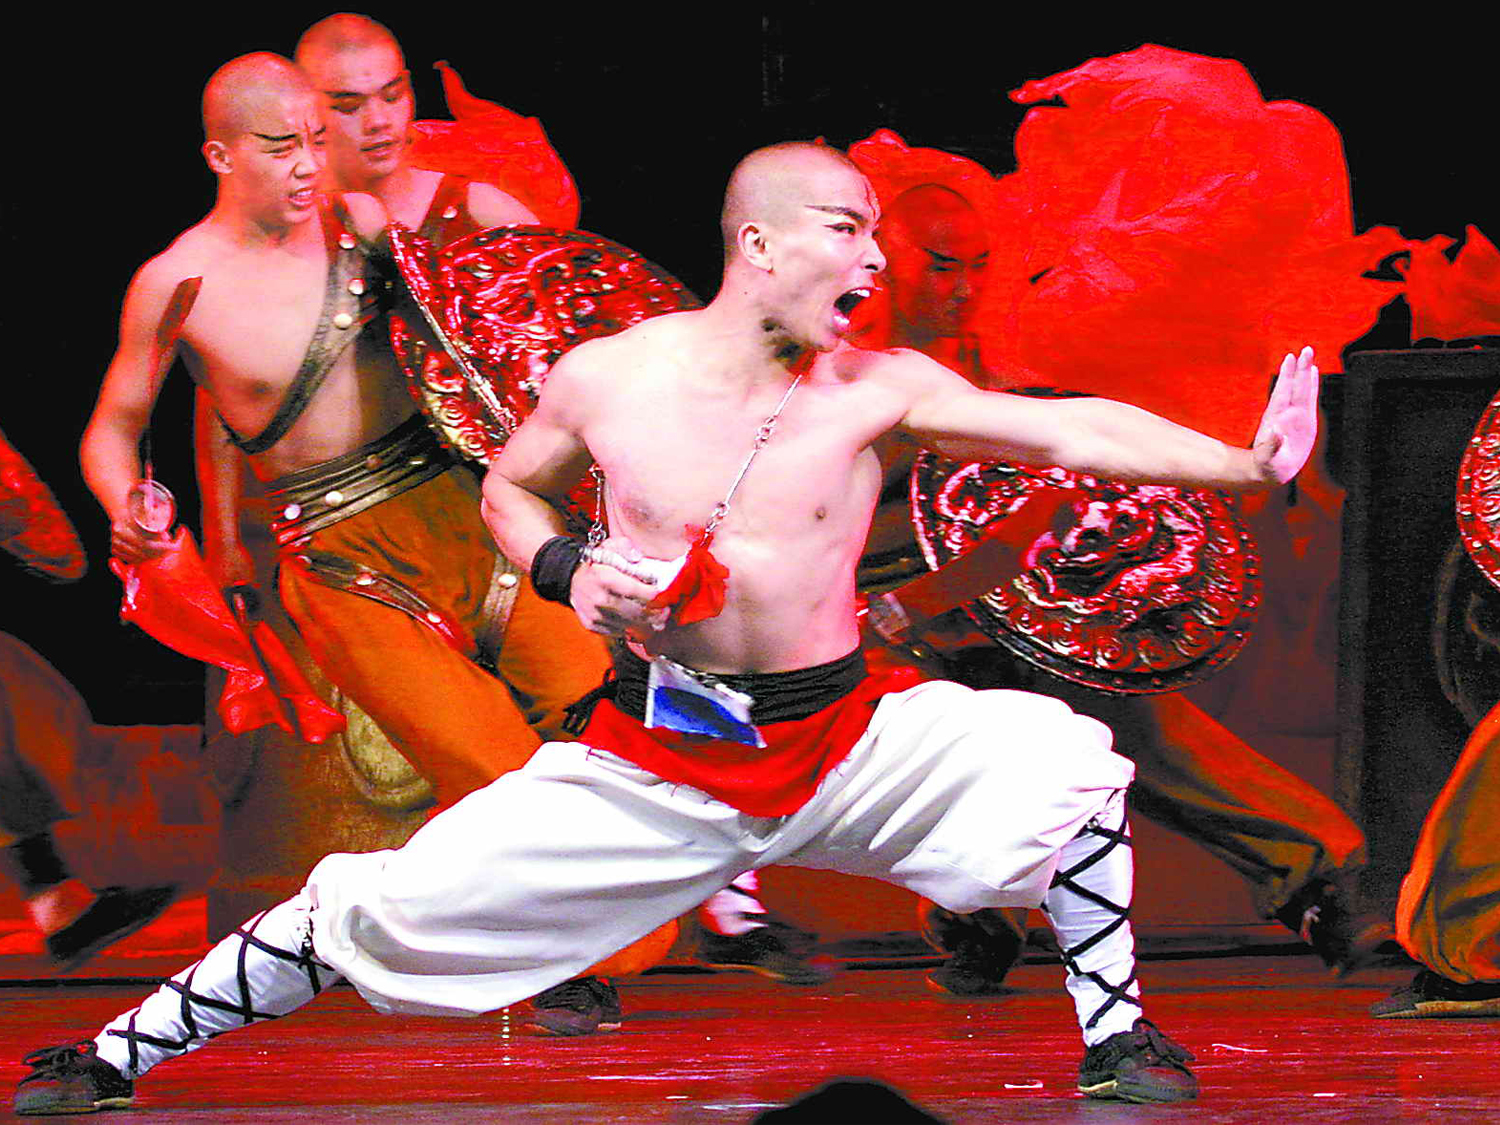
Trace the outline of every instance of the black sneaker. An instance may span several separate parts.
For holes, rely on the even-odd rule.
[[[106,1109],[123,1108],[133,1105],[133,1083],[112,1066],[97,1057],[94,1042],[86,1040],[71,1044],[39,1050],[26,1056],[22,1062],[33,1068],[32,1073],[21,1079],[15,1097],[15,1112],[19,1115],[51,1115],[88,1113]]]
[[[720,935],[707,930],[702,930],[699,947],[700,960],[708,967],[725,970],[749,971],[790,985],[811,986],[825,984],[836,975],[837,969],[831,959],[811,955],[813,938],[782,922],[772,920],[738,935]]]
[[[538,1034],[566,1037],[573,1037],[620,1030],[622,1022],[622,1009],[618,991],[607,979],[587,976],[573,979],[543,991],[531,999],[532,1010],[525,1025]]]
[[[1359,889],[1357,873],[1336,872],[1330,876],[1315,879],[1300,890],[1287,905],[1275,913],[1276,918],[1301,937],[1338,976],[1343,977],[1367,965],[1382,952],[1382,947],[1394,941],[1394,927],[1389,917],[1369,904]]]
[[[177,889],[174,885],[138,889],[111,887],[100,890],[94,902],[73,922],[45,938],[48,955],[63,968],[74,968],[107,946],[142,928],[159,916],[176,897]]]
[[[1017,935],[987,935],[977,940],[961,942],[944,963],[926,975],[926,982],[933,990],[962,998],[979,998],[1009,994],[1003,982],[1011,967],[1018,961],[1023,943]]]
[[[1500,982],[1459,983],[1425,969],[1418,972],[1410,984],[1371,1006],[1370,1014],[1376,1018],[1467,1018],[1500,1016]]]
[[[1166,1103],[1196,1099],[1199,1083],[1185,1064],[1195,1058],[1191,1053],[1171,1040],[1147,1019],[1136,1019],[1131,1031],[1118,1033],[1087,1050],[1080,1070],[1078,1090],[1091,1097],[1115,1099],[1135,1103]]]

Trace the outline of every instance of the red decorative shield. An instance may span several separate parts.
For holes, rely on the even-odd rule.
[[[701,307],[701,302],[663,270],[627,248],[589,233],[518,225],[480,232],[436,250],[428,241],[398,229],[390,236],[396,261],[408,289],[443,348],[428,347],[428,335],[398,312],[391,316],[392,344],[418,402],[441,439],[462,456],[487,464],[534,407],[548,371],[567,350],[583,341],[615,333],[658,314]]]
[[[1460,537],[1471,558],[1491,583],[1500,588],[1500,394],[1488,405],[1467,447],[1459,468],[1456,511]]]
[[[86,558],[76,531],[48,488],[21,454],[0,434],[0,545],[18,558],[30,569],[45,577],[64,582],[78,581],[86,572]]]
[[[1165,486],[1120,484],[1054,468],[1037,470],[1001,462],[961,463],[923,452],[914,468],[911,481],[914,526],[928,565],[935,569],[965,553],[990,534],[1005,535],[1004,521],[1029,505],[1052,508],[1051,526],[1024,549],[1018,574],[997,573],[993,590],[964,608],[983,632],[1014,655],[1068,680],[1117,694],[1174,691],[1201,680],[1231,658],[1244,643],[1260,602],[1259,557],[1251,535],[1225,493]]]

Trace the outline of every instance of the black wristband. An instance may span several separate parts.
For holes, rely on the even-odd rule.
[[[566,605],[571,605],[571,581],[583,559],[585,542],[577,537],[560,535],[547,540],[537,551],[533,559],[530,574],[533,587],[542,598]]]

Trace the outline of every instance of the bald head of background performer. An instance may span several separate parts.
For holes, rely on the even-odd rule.
[[[297,44],[294,57],[324,101],[325,121],[330,130],[329,158],[331,171],[342,190],[374,191],[379,182],[399,170],[404,160],[414,108],[410,78],[401,48],[389,30],[366,16],[340,12],[309,27]]]
[[[414,230],[422,228],[444,177],[438,172],[411,167],[408,158],[415,108],[409,70],[397,40],[386,27],[366,16],[341,12],[316,22],[301,36],[294,57],[317,91],[328,136],[328,160],[331,189],[372,194],[380,200],[391,218]],[[491,184],[464,181],[460,199],[475,227],[537,222],[535,215],[517,199]]]
[[[319,115],[316,96],[305,75],[288,59],[260,51],[231,60],[212,75],[203,92],[204,158],[219,180],[219,204],[260,225],[273,228],[298,224],[313,216],[323,168],[324,128]]]
[[[765,339],[777,349],[810,347],[822,351],[833,349],[849,330],[849,312],[871,289],[874,274],[886,265],[873,236],[880,208],[868,180],[843,153],[822,144],[791,142],[756,150],[739,163],[730,178],[720,219],[725,248],[725,276],[715,306],[753,309]]]
[[[883,278],[891,296],[892,345],[912,347],[932,354],[935,341],[955,339],[969,330],[983,294],[989,254],[989,239],[981,217],[961,194],[939,184],[924,184],[905,191],[893,201],[881,227],[880,242],[889,262]]]

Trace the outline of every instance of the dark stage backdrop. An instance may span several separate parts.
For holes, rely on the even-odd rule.
[[[974,17],[914,4],[910,23],[851,5],[799,5],[794,14],[672,15],[642,4],[634,16],[588,17],[574,5],[484,9],[439,3],[367,6],[403,40],[416,83],[419,116],[442,116],[442,99],[430,63],[446,57],[476,93],[541,119],[582,187],[584,226],[638,249],[708,296],[719,268],[716,225],[719,192],[734,160],[760,142],[821,136],[843,146],[889,125],[912,143],[963,151],[1000,173],[1011,168],[1011,138],[1022,113],[1005,95],[1024,81],[1150,41],[1245,62],[1268,97],[1299,100],[1328,114],[1346,137],[1359,225],[1395,224],[1411,235],[1459,234],[1465,221],[1478,221],[1498,237],[1493,180],[1496,28],[1443,17],[1429,5],[1397,22],[1306,26],[1248,6],[1197,25],[1168,19],[1108,20],[1066,10]],[[304,6],[237,8],[233,19],[208,5],[176,18],[169,7],[132,6],[104,16],[44,4],[31,9],[29,37],[10,42],[11,106],[3,233],[11,295],[6,305],[4,430],[47,478],[83,532],[94,568],[79,587],[48,587],[0,559],[0,626],[38,647],[78,685],[103,722],[193,721],[202,714],[199,670],[116,620],[118,585],[105,569],[106,528],[76,469],[76,447],[113,344],[121,294],[135,268],[208,210],[214,184],[199,155],[198,96],[211,70],[232,56],[259,48],[289,53],[300,30],[329,9]],[[188,384],[175,372],[156,418],[158,472],[191,511],[197,510],[187,449]],[[1399,314],[1370,343],[1402,346]]]

